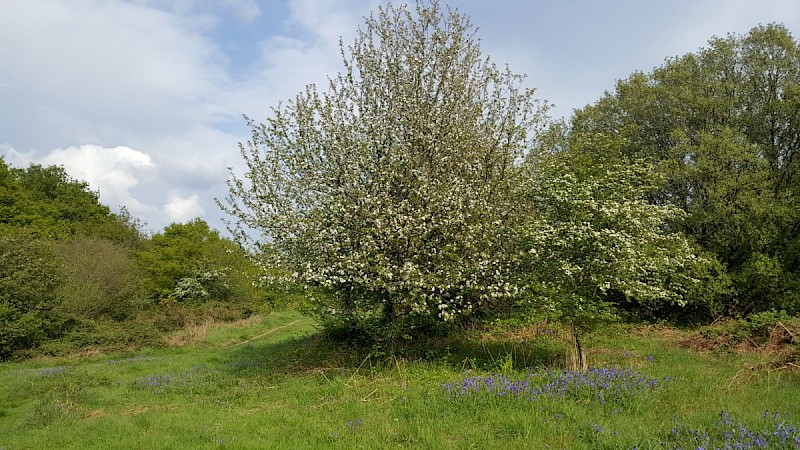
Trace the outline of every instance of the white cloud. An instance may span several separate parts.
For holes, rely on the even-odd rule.
[[[176,222],[185,222],[193,219],[197,217],[201,217],[205,214],[205,210],[200,204],[200,200],[198,195],[194,194],[184,197],[173,191],[168,194],[168,200],[164,207],[164,212],[171,221]]]
[[[228,173],[227,168],[238,164],[241,159],[238,152],[237,142],[240,137],[208,127],[199,127],[179,134],[169,135],[149,139],[145,145],[154,153],[154,161],[158,166],[160,171],[169,179],[171,184],[182,189],[205,190],[224,183]]]
[[[362,17],[368,15],[370,11],[376,9],[377,2],[373,1],[367,2],[342,2],[338,0],[289,0],[290,16],[289,21],[312,33],[320,39],[336,45],[340,37],[354,35],[357,27],[362,23]]]
[[[328,76],[334,76],[343,69],[339,49],[339,41],[341,37],[346,45],[352,40],[363,16],[369,13],[373,2],[343,2],[332,0],[288,0],[289,16],[286,20],[286,28],[283,32],[270,35],[260,41],[260,56],[250,69],[249,75],[229,91],[225,100],[231,109],[259,119],[280,101],[292,98],[309,84],[315,84],[324,89]]]
[[[18,151],[6,142],[5,144],[0,145],[0,153],[4,158],[5,162],[11,164],[16,167],[25,167],[34,161],[34,149],[26,152]]]
[[[115,209],[121,206],[126,206],[133,214],[149,214],[155,212],[156,208],[137,199],[132,195],[131,190],[138,186],[143,178],[147,179],[151,176],[155,168],[148,154],[128,147],[122,146],[108,148],[95,145],[80,145],[80,146],[54,150],[44,157],[32,162],[44,165],[62,165],[71,177],[88,182],[91,187],[99,191],[101,202]]]
[[[221,112],[216,107],[215,97],[221,87],[226,85],[225,62],[216,45],[206,37],[195,19],[123,2],[36,0],[4,0],[0,5],[0,60],[4,61],[0,82],[14,86],[13,92],[4,92],[0,120],[9,133],[4,139],[19,147],[19,142],[35,142],[34,146],[47,149],[62,146],[64,141],[75,143],[94,142],[104,145],[125,140],[130,136],[163,132],[193,126],[198,122],[213,120]],[[54,136],[57,141],[48,140],[46,136]]]

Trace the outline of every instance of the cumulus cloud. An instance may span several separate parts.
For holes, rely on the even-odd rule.
[[[241,159],[236,143],[242,137],[207,127],[199,127],[180,134],[163,136],[155,139],[151,139],[147,145],[155,154],[153,158],[160,170],[173,186],[185,190],[203,191],[223,185],[228,173],[227,168],[239,164]]]
[[[80,146],[54,150],[42,158],[34,158],[34,152],[19,152],[9,146],[0,149],[8,155],[9,161],[16,166],[23,167],[31,163],[47,166],[52,165],[63,166],[71,177],[78,180],[86,181],[92,189],[99,191],[101,202],[114,208],[125,205],[132,213],[146,215],[152,214],[157,208],[140,201],[133,196],[131,190],[138,186],[142,178],[148,179],[155,168],[148,154],[125,146],[108,148],[95,145],[80,145]]]
[[[5,161],[17,167],[23,167],[29,165],[34,159],[34,151],[32,150],[25,152],[19,151],[7,143],[3,144],[0,144],[0,153],[4,158]]]
[[[289,0],[290,15],[289,22],[293,23],[314,34],[318,38],[336,45],[340,37],[354,35],[357,26],[361,25],[363,16],[368,15],[370,11],[374,10],[380,2],[375,1],[363,2],[350,2],[346,3],[336,0]]]
[[[214,43],[204,35],[196,19],[124,2],[99,2],[88,0],[59,1],[55,0],[5,0],[0,5],[0,56],[3,66],[0,82],[14,88],[1,88],[4,106],[0,111],[4,139],[18,146],[18,142],[32,142],[31,147],[54,148],[65,142],[109,144],[144,134],[162,133],[213,120],[220,113],[213,98],[226,83],[225,60]]]
[[[173,191],[169,193],[167,202],[164,206],[164,212],[171,221],[176,222],[185,222],[204,215],[206,210],[201,206],[199,197],[196,193],[185,197]]]

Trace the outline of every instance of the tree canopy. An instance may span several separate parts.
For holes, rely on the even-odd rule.
[[[784,26],[772,24],[755,27],[747,34],[712,39],[707,47],[697,52],[670,59],[650,73],[637,72],[618,83],[615,92],[607,94],[595,104],[576,112],[570,126],[574,135],[615,134],[625,139],[620,154],[649,160],[666,179],[661,188],[651,196],[651,203],[675,205],[688,213],[686,220],[672,222],[727,266],[733,277],[735,292],[721,305],[728,313],[744,313],[774,308],[785,308],[796,311],[800,308],[798,258],[800,231],[800,183],[798,176],[800,141],[800,46]],[[765,278],[771,280],[768,284],[755,281]]]
[[[521,88],[522,77],[494,65],[482,55],[469,20],[456,11],[444,11],[436,1],[428,5],[380,7],[377,15],[369,16],[351,46],[342,45],[344,71],[331,79],[327,91],[320,93],[313,84],[293,100],[275,109],[264,124],[250,123],[254,134],[241,153],[249,168],[243,179],[233,177],[226,210],[247,226],[263,232],[279,261],[289,267],[299,281],[326,288],[337,300],[317,306],[322,317],[370,315],[378,311],[387,321],[412,315],[451,318],[515,293],[508,281],[507,253],[509,224],[525,216],[524,205],[513,196],[516,179],[515,161],[524,155],[533,132],[543,123],[545,105],[535,100],[532,91]]]

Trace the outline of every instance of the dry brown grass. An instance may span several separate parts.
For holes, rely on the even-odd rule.
[[[164,337],[163,340],[165,344],[171,347],[180,347],[190,343],[199,341],[203,339],[207,336],[209,327],[213,326],[215,322],[211,320],[206,320],[201,323],[191,323],[185,327]]]
[[[644,337],[660,337],[666,340],[677,342],[686,337],[686,332],[683,331],[677,328],[663,325],[645,325],[641,326],[638,326],[632,329],[631,333],[637,336]]]
[[[212,317],[207,317],[198,322],[192,321],[183,328],[168,335],[163,338],[164,343],[171,347],[180,347],[190,343],[200,341],[206,338],[210,328],[222,325],[238,328],[247,328],[255,325],[263,320],[263,316],[258,313],[247,318],[238,320],[232,322],[223,320],[216,319]]]
[[[489,328],[479,335],[479,339],[486,342],[501,341],[517,341],[521,342],[528,341],[544,336],[558,339],[568,341],[568,336],[561,332],[547,321],[542,321],[537,323],[514,328],[501,330]]]
[[[745,365],[730,381],[730,385],[740,384],[761,373],[778,374],[800,370],[800,321],[794,321],[787,324],[779,322],[769,328],[767,335],[761,334],[754,336],[744,336],[734,333],[724,326],[734,322],[718,324],[719,328],[713,328],[696,331],[679,341],[679,345],[694,351],[703,352],[712,352],[723,351],[739,353],[759,353],[761,361],[756,363]]]
[[[250,327],[259,323],[263,320],[263,316],[260,314],[253,314],[247,318],[238,320],[228,324],[231,326],[238,328],[246,328]]]

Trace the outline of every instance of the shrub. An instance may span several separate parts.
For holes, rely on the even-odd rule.
[[[32,349],[47,339],[58,336],[62,332],[63,321],[54,310],[59,300],[57,289],[60,281],[58,265],[52,251],[51,242],[38,240],[17,231],[0,228],[0,360],[8,358],[18,351]]]
[[[125,320],[144,307],[146,301],[143,286],[143,273],[129,249],[108,240],[89,237],[78,237],[62,243],[58,247],[58,252],[63,262],[64,281],[58,289],[62,301],[59,308],[65,315],[82,319],[110,318],[116,320]]]
[[[145,249],[138,253],[138,259],[147,272],[146,287],[151,298],[157,301],[171,298],[180,302],[204,302],[213,301],[236,302],[252,302],[261,301],[264,294],[253,285],[258,271],[249,259],[245,251],[230,240],[220,236],[216,230],[212,230],[204,220],[196,219],[186,223],[175,223],[166,227],[163,232],[154,235]]]

